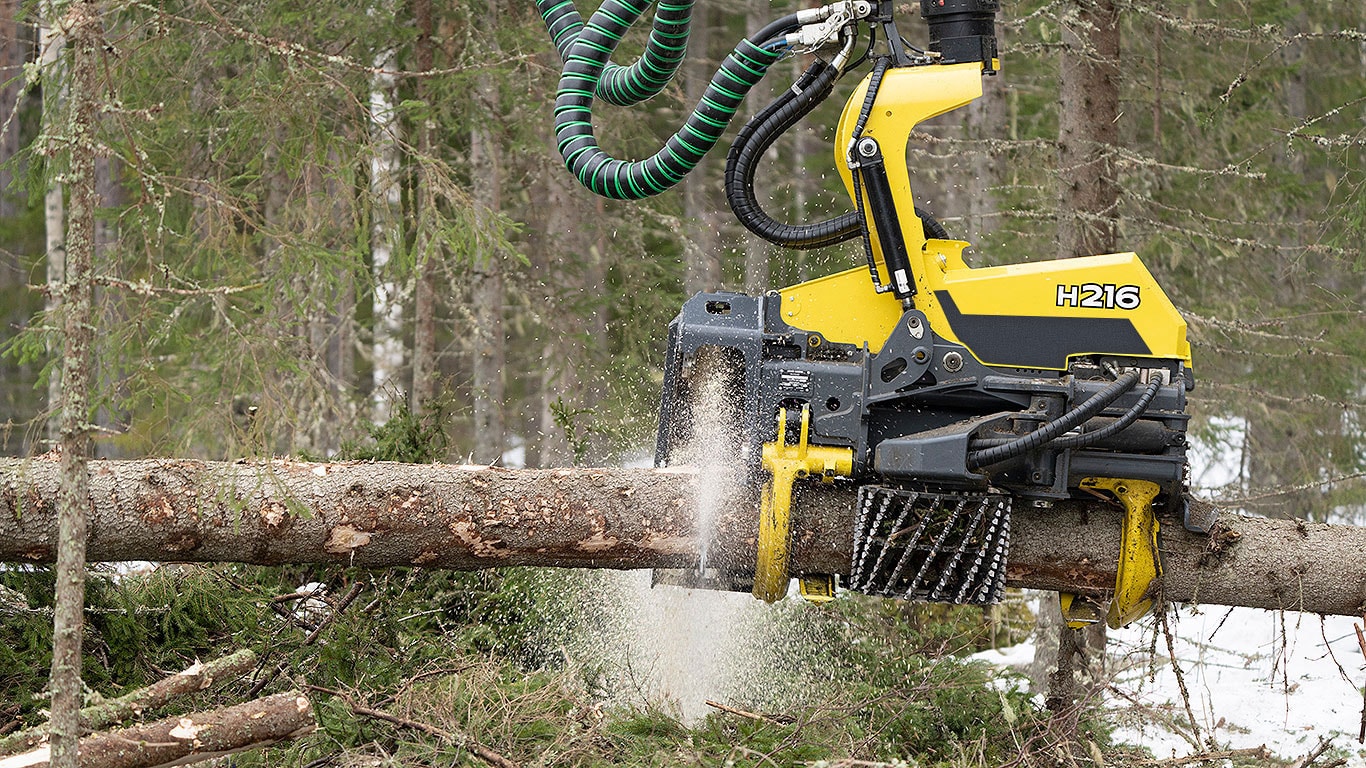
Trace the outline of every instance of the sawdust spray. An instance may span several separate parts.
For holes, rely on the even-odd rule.
[[[595,581],[602,593],[596,631],[581,634],[577,646],[582,659],[600,671],[596,679],[599,694],[618,705],[658,707],[687,723],[697,722],[711,710],[706,701],[729,702],[735,690],[753,690],[755,678],[763,675],[752,665],[756,656],[750,650],[766,614],[766,607],[747,593],[658,584],[649,572],[604,573]],[[719,354],[703,355],[695,362],[689,376],[692,410],[692,438],[674,454],[671,465],[690,465],[697,474],[695,510],[699,550],[698,577],[712,576],[719,570],[713,551],[714,530],[723,504],[735,498],[744,473],[743,440],[739,430],[739,405],[733,373]]]

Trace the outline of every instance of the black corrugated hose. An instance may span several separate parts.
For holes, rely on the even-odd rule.
[[[742,40],[723,62],[682,128],[654,155],[640,162],[616,160],[599,147],[592,126],[592,107],[605,66],[624,34],[649,6],[647,0],[605,0],[575,37],[563,16],[547,18],[548,28],[557,41],[574,37],[562,53],[564,64],[555,106],[557,144],[568,169],[586,187],[597,194],[614,199],[635,200],[658,194],[678,183],[720,139],[746,94],[784,53],[764,46],[800,26],[794,13],[764,27],[750,39]]]
[[[967,458],[969,468],[979,468],[1002,462],[1052,442],[1058,437],[1094,416],[1121,396],[1135,387],[1141,375],[1138,370],[1132,370],[1120,376],[1111,384],[1081,404],[1056,419],[1021,437],[1004,444],[970,452]]]
[[[857,211],[851,211],[824,221],[808,224],[790,224],[778,221],[764,211],[755,191],[755,179],[760,161],[775,141],[827,98],[843,71],[818,59],[802,75],[794,86],[749,120],[737,135],[728,154],[725,175],[725,189],[728,202],[739,221],[753,233],[774,244],[795,249],[812,249],[836,244],[861,236],[864,228]],[[921,220],[925,238],[950,239],[947,231],[931,214],[917,207],[913,211]]]

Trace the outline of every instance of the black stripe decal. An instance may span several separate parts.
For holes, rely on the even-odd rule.
[[[1147,356],[1152,353],[1130,320],[1121,318],[1095,318],[962,314],[948,291],[936,291],[935,295],[955,336],[980,360],[991,365],[1027,368],[1066,369],[1069,356],[1091,354]]]

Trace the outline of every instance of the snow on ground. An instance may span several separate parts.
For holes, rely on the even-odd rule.
[[[1362,653],[1350,618],[1215,607],[1178,609],[1172,622],[1173,644],[1202,741],[1213,736],[1221,749],[1264,746],[1286,760],[1305,756],[1325,737],[1331,738],[1334,748],[1350,752],[1349,765],[1366,767],[1366,748],[1357,742],[1363,703],[1360,685],[1366,681]],[[1185,756],[1196,751],[1175,671],[1157,620],[1150,616],[1132,626],[1109,633],[1108,668],[1114,687],[1126,695],[1109,694],[1107,704],[1118,727],[1114,741],[1146,747],[1158,758]],[[979,653],[974,657],[1004,666],[1020,667],[1032,660],[1033,645]]]

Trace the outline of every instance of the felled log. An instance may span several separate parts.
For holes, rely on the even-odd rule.
[[[89,736],[79,741],[79,759],[83,768],[156,768],[193,763],[265,746],[312,732],[316,728],[311,702],[299,692],[288,692],[225,708],[197,713]],[[47,745],[0,760],[0,768],[40,768],[48,764]]]
[[[143,711],[163,706],[175,697],[208,688],[217,682],[230,680],[247,672],[255,666],[257,658],[255,653],[247,648],[230,655],[201,664],[197,662],[189,668],[125,695],[83,708],[78,712],[83,734],[102,729],[111,724],[139,716]],[[47,733],[47,727],[43,725],[10,734],[0,739],[0,755],[37,746]]]
[[[695,567],[703,541],[697,530],[699,499],[716,497],[716,477],[688,469],[581,469],[513,470],[483,467],[381,463],[217,462],[159,459],[92,462],[89,560],[98,561],[150,560],[274,564],[305,562],[379,568],[412,565],[466,570],[518,565],[629,569]],[[1167,600],[1360,616],[1366,595],[1366,528],[1222,515],[1212,535],[1187,532],[1174,519],[1162,522],[1163,593]],[[1114,583],[1122,515],[1117,507],[1098,500],[1036,508],[1019,505],[1014,512],[1007,582],[1013,586],[1103,595]],[[50,563],[55,555],[56,530],[53,508],[58,463],[41,459],[0,461],[0,561]],[[796,573],[846,573],[851,557],[854,491],[846,485],[802,487],[794,504],[792,567]],[[751,493],[735,488],[718,496],[708,547],[709,564],[744,570],[754,563],[757,512]]]

